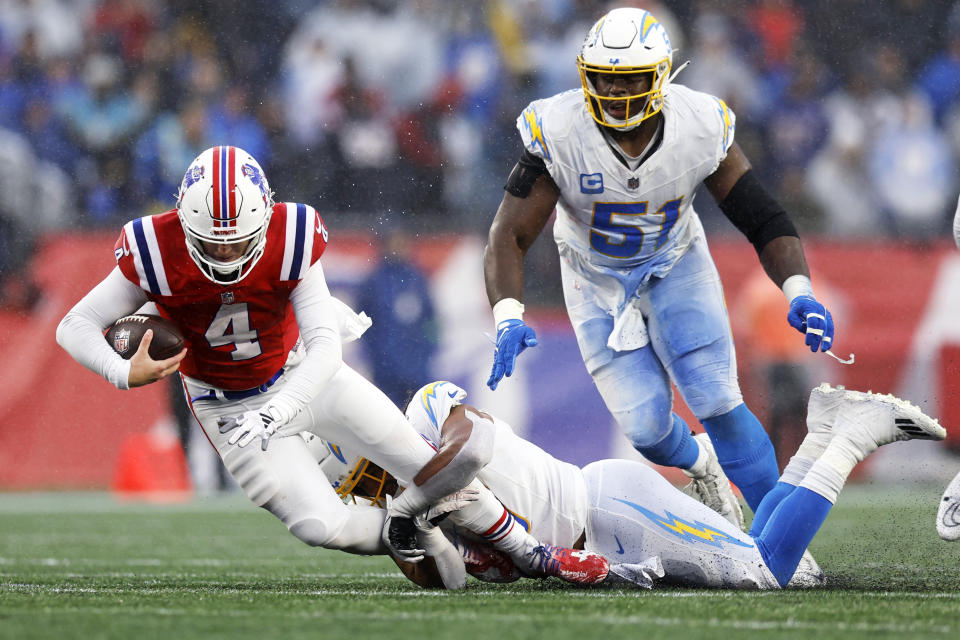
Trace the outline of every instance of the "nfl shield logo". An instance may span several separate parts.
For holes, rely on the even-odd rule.
[[[119,329],[114,336],[114,347],[117,352],[121,354],[126,353],[129,348],[130,329]]]
[[[235,299],[233,292],[225,292],[221,294],[221,299],[223,304],[233,304]]]
[[[639,188],[639,178],[635,177],[628,178],[627,184],[628,188],[632,190]]]

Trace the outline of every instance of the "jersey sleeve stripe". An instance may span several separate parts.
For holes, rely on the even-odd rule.
[[[297,204],[296,211],[296,230],[294,244],[294,253],[291,268],[290,279],[295,279],[299,278],[302,265],[303,253],[303,240],[305,233],[305,205],[301,204]]]
[[[287,213],[286,222],[285,246],[281,272],[281,280],[299,280],[309,267],[312,261],[313,238],[312,225],[314,213],[312,208],[302,204],[285,203]]]
[[[723,135],[722,144],[724,150],[728,149],[732,141],[732,137],[734,132],[735,126],[729,110],[724,101],[718,98],[715,98],[717,105],[717,110],[723,126]]]
[[[148,289],[149,287],[140,257],[140,254],[134,224],[140,220],[136,220],[127,223],[124,227],[125,238],[128,245],[129,251],[132,257],[133,265],[139,279],[139,286],[144,289]]]
[[[291,215],[291,203],[282,203],[286,213],[285,218],[284,243],[284,253],[281,265],[280,279],[283,280],[289,279],[285,276],[289,273],[292,262],[293,255],[292,255],[290,239],[296,224],[295,216]]]
[[[155,294],[164,295],[172,295],[167,282],[160,252],[151,218],[140,218],[129,223],[135,242],[131,249],[134,256],[135,267],[140,278],[140,286]]]

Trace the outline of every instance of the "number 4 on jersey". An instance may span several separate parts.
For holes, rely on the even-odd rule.
[[[210,346],[215,348],[228,345],[232,345],[231,357],[235,362],[254,358],[262,353],[257,331],[250,328],[249,313],[247,302],[235,304],[222,304],[204,335]]]

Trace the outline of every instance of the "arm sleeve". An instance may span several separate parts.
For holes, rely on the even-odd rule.
[[[758,255],[771,240],[783,236],[799,237],[791,218],[783,208],[763,187],[752,170],[748,170],[731,189],[727,196],[718,206],[726,216],[748,239],[753,245]]]
[[[549,175],[546,165],[543,159],[531,153],[528,149],[524,148],[522,155],[509,176],[504,189],[512,195],[519,198],[526,198],[530,194],[533,185],[539,176],[545,174]]]
[[[108,276],[75,305],[60,322],[56,331],[57,342],[80,364],[103,377],[119,389],[128,389],[130,362],[116,353],[104,339],[103,331],[119,318],[134,312],[148,301],[147,293],[124,277],[119,268],[115,267]]]
[[[282,422],[287,422],[311,402],[342,365],[342,353],[339,321],[334,302],[326,283],[321,265],[317,262],[313,264],[291,294],[290,298],[307,355],[294,370],[282,388],[270,402],[270,406],[279,410]]]

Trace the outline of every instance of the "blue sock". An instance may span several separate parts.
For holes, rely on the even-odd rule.
[[[648,447],[636,447],[644,457],[655,464],[686,469],[695,464],[699,451],[699,447],[694,440],[687,425],[678,415],[674,413],[671,430],[665,438],[655,445]]]
[[[754,537],[758,536],[762,531],[768,520],[781,501],[789,495],[796,487],[793,485],[782,482],[777,482],[773,489],[768,492],[763,498],[759,506],[755,511],[749,534]]]
[[[829,500],[803,487],[796,487],[774,510],[761,534],[755,538],[759,550],[769,569],[782,587],[786,585],[793,575],[804,552],[823,523],[833,505]]]
[[[723,415],[703,420],[704,427],[709,434],[713,443],[720,463],[728,477],[740,490],[751,509],[756,512],[763,498],[776,484],[780,475],[773,446],[767,434],[758,420],[744,404],[740,404],[729,412]]]

